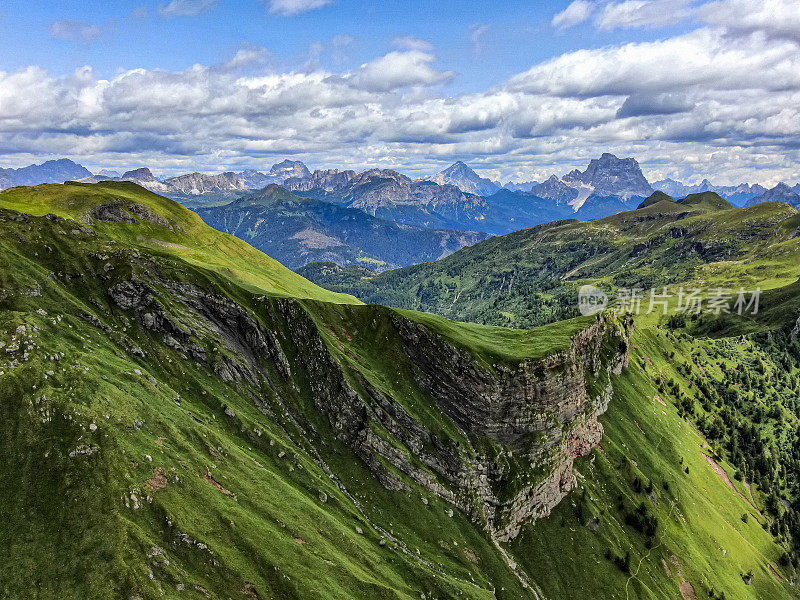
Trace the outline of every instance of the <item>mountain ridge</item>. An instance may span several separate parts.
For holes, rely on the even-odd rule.
[[[198,213],[209,225],[238,236],[295,270],[313,261],[330,261],[340,264],[361,264],[375,270],[380,270],[435,260],[488,237],[484,234],[460,230],[445,230],[400,224],[378,218],[356,208],[299,196],[273,183],[263,190],[240,198],[224,206],[199,208]]]
[[[213,230],[183,206],[127,181],[17,188],[0,193],[0,343],[0,482],[0,514],[7,536],[0,550],[0,594],[11,598],[38,594],[70,600],[113,597],[372,598],[601,598],[626,592],[658,600],[672,600],[688,589],[711,597],[792,598],[795,509],[789,500],[798,471],[781,441],[800,424],[790,407],[800,368],[790,334],[800,312],[797,291],[800,212],[782,203],[765,203],[749,209],[714,209],[706,199],[683,204],[662,202],[593,223],[568,220],[492,239],[410,272],[441,271],[466,279],[482,259],[498,274],[475,287],[489,296],[488,311],[508,311],[490,297],[531,298],[537,290],[575,304],[574,285],[584,280],[634,286],[657,274],[693,282],[695,268],[709,282],[765,283],[765,309],[754,319],[672,320],[658,314],[584,316],[524,331],[448,320],[436,315],[364,304],[313,285],[235,237]],[[463,287],[441,279],[411,292],[428,300],[443,292],[464,318]],[[275,186],[266,202],[284,201],[290,193]],[[768,392],[769,414],[749,392]],[[692,332],[722,325],[714,339]]]

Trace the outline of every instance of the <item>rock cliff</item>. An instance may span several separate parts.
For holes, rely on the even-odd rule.
[[[426,328],[409,320],[395,317],[397,329],[416,367],[419,384],[469,438],[478,450],[473,461],[462,462],[460,469],[448,478],[460,489],[455,498],[463,500],[475,494],[491,529],[502,542],[514,538],[524,522],[546,516],[574,487],[573,461],[577,456],[586,456],[602,437],[602,426],[597,419],[606,409],[611,397],[610,374],[620,374],[628,359],[627,336],[610,318],[603,318],[576,336],[568,349],[537,360],[528,360],[514,367],[482,365],[465,351],[455,348]]]
[[[171,281],[149,266],[150,280],[132,279],[110,286],[108,296],[119,309],[134,313],[141,327],[187,358],[211,367],[224,381],[250,387],[254,403],[264,409],[273,397],[292,414],[306,439],[313,440],[320,434],[299,424],[305,421],[289,399],[299,390],[307,390],[315,408],[326,417],[337,440],[349,446],[386,488],[411,492],[417,489],[441,497],[488,529],[496,541],[513,540],[524,523],[546,516],[575,486],[574,458],[587,455],[602,437],[602,427],[597,418],[606,410],[611,396],[610,376],[627,364],[627,325],[605,316],[579,333],[564,350],[516,365],[487,364],[428,328],[387,308],[366,306],[340,307],[347,320],[372,320],[370,327],[386,332],[386,340],[406,354],[391,378],[407,378],[415,393],[456,427],[439,428],[410,407],[405,398],[383,392],[329,333],[333,328],[308,311],[304,304],[292,299],[261,299],[259,315],[221,295],[194,285]],[[170,303],[158,301],[168,294]]]

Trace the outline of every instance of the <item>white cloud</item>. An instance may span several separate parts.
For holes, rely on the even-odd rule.
[[[245,45],[238,50],[232,59],[222,65],[223,68],[232,70],[249,67],[266,63],[270,55],[268,49],[255,45]]]
[[[754,89],[776,90],[800,86],[800,56],[795,45],[788,42],[773,42],[762,38],[726,39],[714,30],[702,29],[691,33],[661,41],[629,44],[596,50],[581,50],[568,53],[534,67],[510,80],[509,85],[513,89],[530,93],[546,93],[565,96],[595,96],[611,94],[624,95],[643,92],[667,92],[689,86],[711,89]]]
[[[664,27],[674,24],[690,15],[691,0],[626,0],[622,2],[613,2],[605,5],[597,20],[597,26],[602,29],[642,27]]]
[[[574,0],[567,8],[555,15],[550,23],[554,26],[563,29],[571,27],[588,19],[594,10],[594,3],[584,0]]]
[[[698,8],[697,13],[698,17],[715,26],[722,27],[731,32],[748,33],[761,32],[771,37],[787,39],[800,43],[800,8],[796,0],[721,0],[708,3]]]
[[[571,52],[536,65],[495,88],[451,96],[442,87],[454,74],[435,67],[435,56],[427,49],[396,50],[343,73],[312,65],[286,72],[277,70],[264,47],[244,46],[229,61],[216,65],[195,65],[179,72],[133,69],[104,80],[86,66],[63,78],[35,67],[0,73],[0,163],[18,166],[40,155],[67,154],[92,166],[158,165],[160,172],[262,167],[286,153],[307,161],[311,166],[360,167],[379,165],[422,175],[456,158],[469,160],[484,169],[532,179],[565,172],[606,151],[637,158],[649,171],[684,177],[701,173],[718,182],[800,180],[800,147],[797,124],[800,120],[800,51],[795,41],[762,33],[725,36],[719,28],[707,28],[659,41]],[[350,46],[353,40],[342,38],[326,42],[325,49]]]
[[[336,34],[331,40],[331,58],[334,65],[341,65],[345,63],[349,60],[349,52],[356,42],[355,38],[347,34]]]
[[[74,42],[84,42],[89,43],[95,41],[102,33],[102,29],[99,25],[73,20],[59,20],[54,22],[50,26],[50,35],[55,38],[65,41]]]
[[[401,88],[416,86],[429,86],[444,82],[453,77],[454,73],[435,70],[430,65],[434,59],[433,55],[418,51],[395,52],[395,51],[367,63],[351,75],[349,80],[355,87],[372,91],[389,91]]]
[[[195,16],[210,11],[216,4],[218,0],[171,0],[169,4],[159,7],[159,12],[165,16]]]
[[[425,52],[430,52],[433,48],[433,44],[429,41],[412,36],[408,35],[404,36],[397,36],[392,41],[393,46],[401,50],[413,50]]]
[[[320,8],[330,4],[333,0],[269,0],[269,11],[274,14],[289,16],[306,12]]]

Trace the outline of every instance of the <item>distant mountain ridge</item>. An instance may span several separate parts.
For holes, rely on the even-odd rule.
[[[773,201],[786,203],[800,209],[800,184],[791,189],[786,183],[779,183],[779,184],[760,195],[751,199],[747,202],[746,206],[754,206],[761,203]]]
[[[534,185],[531,189],[530,192],[539,197],[553,200],[558,206],[562,205],[571,204],[580,194],[579,189],[572,187],[553,174],[549,179],[539,184]]]
[[[197,172],[171,178],[164,180],[164,183],[181,192],[188,195],[200,195],[212,192],[225,191],[247,191],[248,189],[245,180],[233,172],[227,172],[217,175],[205,175]]]
[[[470,231],[435,229],[392,222],[377,218],[358,209],[300,196],[274,184],[262,190],[246,196],[224,206],[201,208],[197,211],[207,224],[241,238],[293,269],[297,269],[311,262],[326,261],[341,265],[360,264],[374,271],[380,271],[440,259],[464,247],[486,239],[489,235]]]
[[[62,183],[67,180],[84,178],[93,175],[88,169],[68,159],[60,159],[47,161],[38,165],[34,164],[16,169],[0,169],[0,189],[5,189],[11,187],[36,185],[42,183]]]
[[[751,184],[745,183],[734,186],[717,186],[713,184],[707,179],[703,179],[700,184],[692,185],[687,185],[673,179],[665,179],[652,183],[653,188],[675,197],[680,197],[695,193],[699,193],[709,191],[716,193],[730,201],[734,206],[741,207],[746,205],[748,201],[766,192],[768,189],[758,184]]]
[[[791,188],[788,184],[771,193],[762,185],[745,183],[733,186],[718,186],[705,179],[699,184],[690,185],[668,178],[650,184],[634,158],[620,158],[608,152],[589,162],[585,170],[575,169],[561,176],[553,175],[541,182],[508,183],[504,185],[482,176],[460,161],[427,178],[413,179],[393,169],[318,169],[312,172],[302,161],[287,159],[274,164],[267,171],[249,170],[209,174],[196,172],[165,178],[156,177],[148,167],[141,167],[121,173],[104,169],[94,176],[84,167],[68,159],[55,160],[18,169],[0,169],[0,188],[70,180],[89,182],[108,181],[130,181],[194,207],[222,205],[274,183],[304,196],[358,210],[387,221],[436,229],[454,229],[502,234],[553,220],[572,218],[591,220],[630,210],[657,189],[678,198],[704,192],[715,192],[736,206],[775,199],[797,205],[800,183]]]

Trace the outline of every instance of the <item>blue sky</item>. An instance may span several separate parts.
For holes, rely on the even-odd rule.
[[[522,1],[494,2],[462,0],[388,2],[384,3],[355,0],[341,0],[295,15],[270,14],[267,3],[256,0],[220,0],[194,16],[172,16],[161,14],[168,2],[110,2],[67,0],[40,2],[6,0],[2,9],[4,16],[0,39],[0,68],[9,71],[36,64],[58,76],[89,63],[102,76],[111,77],[120,69],[136,68],[182,70],[196,63],[213,64],[229,59],[243,43],[259,45],[270,50],[276,65],[287,69],[301,68],[314,54],[317,43],[327,46],[317,61],[332,71],[344,71],[391,50],[396,37],[411,36],[432,42],[437,49],[436,67],[459,73],[449,86],[452,93],[475,92],[497,84],[539,62],[577,48],[589,48],[667,36],[671,30],[600,30],[586,23],[565,32],[551,26],[552,17],[570,2]],[[97,38],[90,34],[88,40],[62,40],[51,35],[52,23],[59,21],[81,22],[98,28]],[[338,36],[353,38],[345,48],[335,51],[332,41]],[[692,19],[685,19],[671,31],[687,30]]]
[[[155,165],[164,173],[266,167],[283,157],[300,158],[313,167],[394,167],[416,175],[432,172],[456,160],[465,160],[487,175],[505,180],[539,179],[580,166],[606,150],[639,159],[649,177],[710,178],[717,182],[797,180],[800,120],[800,13],[796,0],[641,0],[374,2],[351,0],[199,0],[55,2],[7,0],[0,7],[0,165],[15,166],[43,158],[68,155],[92,168]]]

